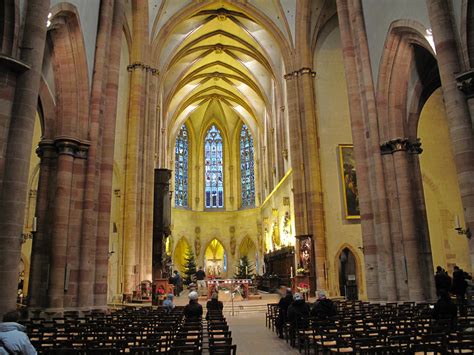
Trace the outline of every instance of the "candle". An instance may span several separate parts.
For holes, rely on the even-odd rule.
[[[459,217],[457,214],[455,217],[455,229],[457,230],[461,229],[461,227]]]
[[[290,277],[293,278],[293,268],[291,265],[290,270]]]
[[[263,266],[263,274],[265,274],[265,264],[261,265]]]
[[[246,277],[248,274],[248,268],[246,265],[245,270]]]
[[[33,219],[33,221],[31,230],[32,232],[36,232],[37,230],[37,219],[36,215]]]

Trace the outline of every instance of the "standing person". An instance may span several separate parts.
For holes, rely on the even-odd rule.
[[[174,275],[172,278],[172,283],[174,286],[174,294],[175,296],[179,296],[182,290],[183,286],[182,278],[177,270],[174,271]]]
[[[451,279],[448,275],[446,271],[440,266],[437,266],[435,276],[435,281],[436,293],[438,297],[440,294],[440,290],[444,290],[449,291],[451,288]]]
[[[203,293],[204,291],[207,296],[206,284],[206,280],[205,282],[206,275],[201,265],[196,273],[197,286],[199,295],[203,295]]]
[[[278,317],[276,320],[276,325],[277,331],[279,338],[284,338],[283,332],[284,326],[286,322],[288,309],[291,304],[293,301],[293,296],[291,288],[287,288],[285,296],[281,298],[278,304],[279,314],[278,312]]]
[[[211,297],[211,300],[208,301],[206,305],[207,311],[206,318],[208,321],[210,314],[210,312],[219,312],[221,316],[222,314],[223,308],[223,304],[222,302],[218,300],[218,293],[214,292]]]
[[[465,296],[467,288],[467,283],[465,279],[465,272],[457,266],[454,266],[453,278],[452,285],[452,291],[456,296],[456,298],[460,314],[464,315],[466,311],[465,306]]]
[[[318,296],[317,300],[313,306],[310,315],[318,320],[325,320],[336,315],[337,315],[337,309],[335,304],[331,299],[327,298],[325,292],[321,290],[317,292],[317,296]]]
[[[185,318],[189,320],[190,319],[201,319],[203,313],[203,309],[201,305],[198,302],[198,293],[195,291],[193,291],[188,294],[189,301],[188,305],[185,306],[184,311]]]
[[[7,313],[3,317],[3,323],[0,324],[0,354],[19,354],[30,355],[37,354],[37,352],[31,343],[26,333],[26,327],[18,323],[20,316],[19,312],[15,310]]]

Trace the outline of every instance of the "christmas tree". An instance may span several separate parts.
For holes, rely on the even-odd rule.
[[[249,279],[253,273],[253,266],[249,261],[248,257],[245,255],[240,258],[237,272],[234,276],[234,278],[239,279]]]
[[[196,263],[194,254],[191,248],[189,246],[188,248],[185,257],[184,272],[185,278],[184,282],[187,286],[188,285],[193,282],[194,278],[194,276],[196,273]]]

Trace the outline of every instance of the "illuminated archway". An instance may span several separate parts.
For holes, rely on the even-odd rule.
[[[182,274],[184,271],[186,253],[190,247],[190,245],[187,240],[183,237],[178,241],[174,250],[173,257],[173,266],[174,270],[179,270]]]
[[[239,248],[239,257],[241,258],[245,256],[247,256],[248,259],[254,271],[259,269],[258,268],[258,258],[257,249],[255,244],[249,237],[245,237],[242,241]]]
[[[227,255],[225,251],[224,247],[220,241],[216,239],[213,239],[206,248],[204,256],[204,263],[205,271],[208,277],[226,278],[227,274]]]

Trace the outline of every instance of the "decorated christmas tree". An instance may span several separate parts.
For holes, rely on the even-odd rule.
[[[237,273],[234,276],[234,278],[239,279],[249,279],[253,273],[253,266],[246,255],[245,255],[241,257],[239,261]]]
[[[187,286],[188,285],[193,282],[194,278],[194,276],[196,273],[196,263],[194,254],[191,248],[189,246],[188,248],[185,256],[184,273],[185,277],[184,282]]]

